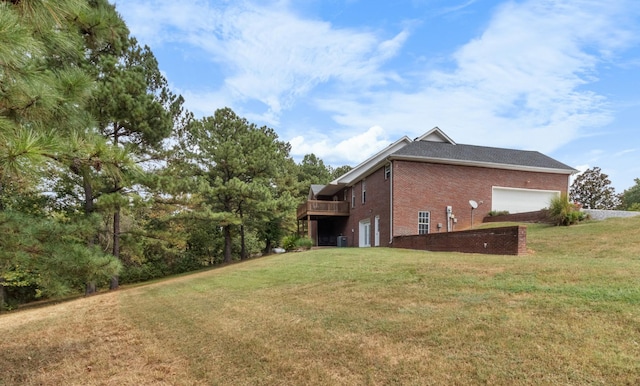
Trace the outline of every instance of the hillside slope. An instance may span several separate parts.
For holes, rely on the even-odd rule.
[[[357,249],[339,248],[271,256],[206,272],[41,308],[0,315],[0,384],[78,385],[107,384],[292,384],[638,384],[640,380],[640,217],[593,222],[562,228],[533,225],[528,228],[529,255],[521,257],[411,251],[382,248]]]

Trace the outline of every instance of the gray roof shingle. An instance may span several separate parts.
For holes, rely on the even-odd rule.
[[[570,171],[575,171],[575,169],[550,157],[536,151],[529,151],[489,147],[459,144],[454,144],[443,142],[419,141],[415,141],[392,154],[392,156],[425,158],[427,159],[450,160],[472,162],[510,165],[518,167],[527,167],[556,169]]]

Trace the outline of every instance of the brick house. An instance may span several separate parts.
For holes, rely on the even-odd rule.
[[[403,137],[327,185],[314,185],[310,188],[308,200],[298,207],[297,215],[299,230],[313,239],[316,245],[367,246],[391,246],[394,236],[454,231],[468,229],[478,224],[491,210],[515,213],[533,211],[548,207],[550,199],[568,191],[570,175],[578,171],[539,152],[457,144],[437,127],[413,140]]]

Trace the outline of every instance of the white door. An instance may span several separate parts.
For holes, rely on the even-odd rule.
[[[376,247],[380,245],[380,217],[378,216],[375,217],[374,226],[374,246],[376,246]]]
[[[359,226],[359,247],[369,247],[371,246],[370,237],[371,224],[369,219],[364,220],[360,221]]]

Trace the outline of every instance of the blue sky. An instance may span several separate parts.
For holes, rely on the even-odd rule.
[[[135,37],[150,46],[173,90],[185,96],[187,108],[198,117],[213,115],[216,109],[227,106],[253,123],[273,127],[281,139],[291,143],[293,157],[299,161],[305,153],[314,153],[332,166],[355,165],[404,135],[414,138],[437,126],[458,143],[540,151],[580,170],[598,165],[608,175],[618,193],[632,186],[640,174],[640,5],[637,0],[541,0],[519,1],[472,0],[420,0],[392,1],[363,0],[237,1],[194,0],[186,3],[167,0],[113,1]]]

